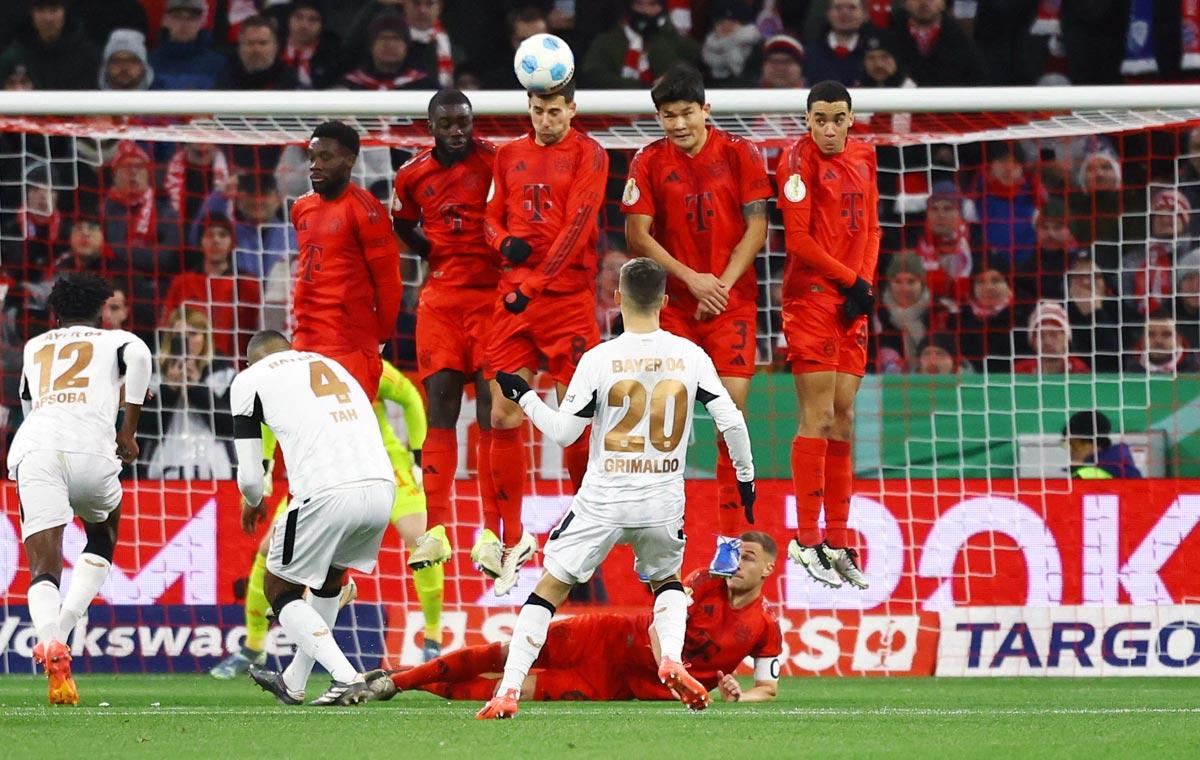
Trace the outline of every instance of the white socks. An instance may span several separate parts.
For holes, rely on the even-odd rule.
[[[108,577],[111,566],[110,561],[92,553],[82,553],[75,562],[71,581],[61,608],[58,620],[61,641],[65,642],[70,635],[79,619],[85,616],[89,606]]]
[[[55,640],[62,641],[59,632],[60,594],[58,586],[51,581],[43,580],[31,585],[27,592],[27,603],[33,626],[37,633],[39,642],[44,646]]]
[[[353,681],[358,674],[340,649],[333,636],[332,628],[309,602],[298,599],[287,604],[278,614],[279,621],[290,639],[295,642],[299,650],[323,666],[335,681],[344,682]],[[336,596],[332,601],[336,604]]]
[[[659,593],[656,597],[654,604],[653,625],[659,641],[661,656],[676,662],[682,662],[682,650],[685,634],[688,600],[687,594],[678,589],[672,588]]]
[[[282,675],[287,687],[294,692],[303,693],[315,662],[313,658],[298,646],[294,657]],[[322,597],[309,593],[308,603],[321,617],[332,632],[339,610],[340,593],[332,597]]]
[[[503,678],[497,693],[502,694],[511,689],[519,693],[527,675],[545,642],[548,627],[553,616],[553,611],[543,606],[527,602],[520,610],[514,629],[504,670]]]

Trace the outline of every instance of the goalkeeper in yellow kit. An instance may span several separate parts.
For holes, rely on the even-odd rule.
[[[443,525],[426,530],[426,503],[420,477],[420,450],[426,436],[427,424],[423,401],[416,387],[395,367],[385,361],[374,407],[384,444],[395,472],[397,488],[390,521],[400,534],[409,553],[408,565],[412,571],[413,582],[425,619],[423,654],[426,661],[438,656],[441,650],[444,571],[442,564],[450,558],[452,550]],[[270,607],[263,590],[267,550],[272,532],[268,530],[256,554],[247,585],[245,605],[246,637],[242,649],[228,656],[210,670],[212,676],[225,681],[246,673],[251,663],[265,663],[265,640],[269,625],[267,615]],[[408,445],[401,441],[388,420],[386,405],[387,400],[402,406],[408,433]],[[264,459],[273,464],[276,440],[264,426]],[[352,578],[343,589],[342,605],[354,599],[355,587]],[[272,520],[285,513],[288,501],[285,496],[276,508]],[[272,466],[268,464],[267,480],[270,484]]]

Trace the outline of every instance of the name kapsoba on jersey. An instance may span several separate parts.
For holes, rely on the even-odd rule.
[[[85,392],[81,391],[61,391],[57,392],[52,392],[38,398],[31,408],[37,410],[45,406],[66,404],[87,403],[87,397]]]

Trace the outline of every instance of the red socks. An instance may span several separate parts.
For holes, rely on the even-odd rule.
[[[499,537],[501,532],[501,521],[499,509],[496,499],[491,464],[492,430],[480,429],[477,445],[477,473],[479,492],[482,505],[483,527]]]
[[[850,538],[847,526],[853,479],[851,447],[849,442],[829,440],[825,457],[825,531],[827,544],[835,548],[846,548],[849,544]]]
[[[497,642],[489,645],[475,646],[462,648],[441,656],[432,661],[392,675],[392,680],[397,687],[404,690],[420,688],[430,683],[467,681],[486,673],[499,673],[503,671],[505,662],[502,643]]]
[[[802,545],[813,546],[821,543],[821,534],[818,528],[818,521],[824,496],[827,446],[828,442],[824,439],[808,438],[797,435],[793,440],[791,450],[791,465],[794,491],[797,503],[797,527],[796,538]]]
[[[740,536],[743,531],[743,512],[737,487],[735,470],[724,439],[719,437],[716,464],[716,477],[718,485],[718,534],[730,538]]]
[[[475,678],[468,681],[455,683],[441,682],[433,682],[417,688],[450,700],[479,701],[489,701],[494,695],[500,679]]]
[[[523,532],[521,517],[522,501],[528,474],[528,467],[522,433],[524,426],[511,429],[493,429],[490,463],[497,507],[503,523],[502,543],[508,547],[514,546],[520,539]]]
[[[427,525],[431,528],[437,525],[449,526],[451,511],[451,498],[453,482],[457,468],[457,434],[456,429],[429,428],[422,450],[422,470],[427,506]]]
[[[590,425],[581,435],[579,439],[564,449],[564,463],[567,470],[575,493],[579,491],[588,464]]]

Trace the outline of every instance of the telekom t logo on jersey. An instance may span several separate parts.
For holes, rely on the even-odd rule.
[[[524,195],[523,208],[527,213],[529,221],[538,222],[545,221],[543,213],[552,206],[550,195],[550,187],[546,184],[525,184],[524,189]]]
[[[842,192],[842,204],[841,217],[848,219],[848,229],[852,231],[856,231],[860,228],[859,221],[865,210],[864,195],[862,192]]]
[[[685,196],[685,205],[687,209],[687,219],[693,231],[698,232],[707,232],[711,225],[707,222],[716,214],[713,207],[711,191],[695,194],[689,194]]]

